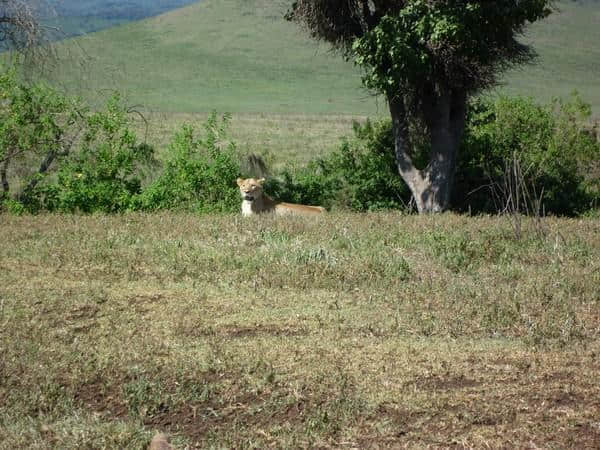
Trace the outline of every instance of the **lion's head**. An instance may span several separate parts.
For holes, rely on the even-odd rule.
[[[243,199],[249,201],[253,201],[258,198],[262,197],[262,187],[265,181],[264,178],[257,179],[251,178],[246,179],[238,178],[237,183],[240,189],[240,193]]]

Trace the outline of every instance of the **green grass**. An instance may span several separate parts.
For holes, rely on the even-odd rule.
[[[307,37],[296,25],[286,22],[282,17],[288,5],[286,1],[249,0],[207,0],[149,19],[113,28],[68,41],[64,45],[70,49],[58,77],[63,85],[86,96],[105,95],[104,89],[117,89],[127,93],[133,104],[141,104],[150,110],[166,112],[207,112],[213,109],[221,111],[252,113],[350,114],[359,115],[387,114],[385,103],[377,103],[361,86],[359,71],[323,45],[319,45]],[[542,23],[533,24],[524,40],[532,42],[540,55],[537,65],[519,68],[505,77],[505,86],[494,91],[531,95],[544,101],[553,96],[567,95],[576,88],[593,105],[596,115],[600,110],[600,82],[595,74],[599,72],[600,50],[596,43],[600,41],[600,1],[588,2],[560,2],[561,10]]]
[[[390,213],[370,214],[330,214],[316,219],[169,214],[105,216],[0,216],[3,238],[0,262],[0,448],[145,448],[155,429],[169,433],[178,447],[259,448],[338,447],[595,448],[600,442],[598,419],[600,355],[600,231],[597,219],[546,219],[546,237],[540,238],[529,221],[524,239],[516,242],[507,219],[445,215],[416,217]]]
[[[88,95],[90,90],[117,89],[128,93],[133,103],[140,103],[153,110],[182,112],[219,110],[232,112],[373,113],[376,109],[374,99],[361,89],[359,72],[340,57],[332,55],[326,47],[316,45],[294,25],[284,21],[285,3],[260,0],[245,2],[238,0],[208,0],[154,18],[110,29],[65,42],[72,55],[86,54],[90,57],[81,69],[66,61],[58,78],[72,89]]]

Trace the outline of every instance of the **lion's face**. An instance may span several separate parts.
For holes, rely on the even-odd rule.
[[[252,201],[262,196],[262,186],[265,181],[265,178],[257,179],[252,178],[246,179],[238,178],[237,183],[240,189],[240,192],[243,199],[248,201]]]

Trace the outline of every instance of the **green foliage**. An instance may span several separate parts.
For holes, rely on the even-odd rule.
[[[44,210],[87,213],[100,212],[114,213],[129,210],[183,209],[209,212],[238,210],[239,196],[234,180],[240,175],[239,157],[234,144],[225,138],[230,117],[225,115],[220,122],[214,113],[205,124],[205,136],[196,138],[192,126],[185,126],[176,135],[169,149],[164,171],[142,192],[143,181],[150,177],[146,170],[152,167],[154,162],[154,150],[150,145],[138,141],[133,129],[133,116],[118,94],[110,98],[104,109],[93,112],[74,101],[41,84],[26,85],[18,81],[13,72],[0,75],[0,178],[2,182],[0,200],[3,209],[18,213]],[[21,188],[13,194],[10,190],[9,179]],[[9,173],[12,164],[16,169]]]
[[[79,211],[84,213],[99,212],[121,212],[131,208],[134,197],[141,192],[142,170],[152,162],[153,148],[147,144],[138,142],[136,135],[131,129],[131,116],[119,96],[115,95],[108,102],[105,110],[92,113],[86,117],[84,133],[80,143],[79,151],[70,155],[59,168],[56,178],[46,182],[36,191],[39,201],[39,205],[45,209],[69,212]]]
[[[16,215],[21,215],[27,212],[27,209],[23,203],[18,201],[11,198],[5,198],[0,204],[0,211],[5,210],[10,213]]]
[[[483,2],[479,1],[459,2],[434,2],[423,0],[411,0],[400,7],[389,4],[388,11],[374,26],[356,39],[352,47],[356,63],[366,69],[363,79],[366,86],[386,94],[397,95],[401,92],[416,94],[420,86],[457,88],[472,92],[493,83],[497,71],[505,66],[528,59],[530,54],[527,48],[516,43],[514,37],[527,22],[534,22],[550,14],[549,1],[530,0],[519,2]]]
[[[591,171],[592,164],[600,158],[600,145],[584,126],[590,115],[590,108],[575,94],[569,102],[557,100],[548,105],[537,105],[532,99],[502,97],[494,101],[477,101],[471,106],[456,176],[452,204],[459,210],[471,209],[480,212],[494,212],[504,206],[501,198],[494,198],[490,188],[501,187],[510,160],[516,156],[523,171],[524,181],[532,196],[540,198],[547,213],[572,215],[581,213],[599,202],[600,178]]]
[[[394,147],[390,121],[368,122],[363,125],[354,123],[354,138],[343,141],[338,150],[325,157],[314,160],[305,167],[295,171],[283,171],[282,180],[270,180],[267,185],[267,191],[277,198],[282,200],[299,203],[323,205],[329,207],[362,211],[403,208],[410,199],[410,192],[397,173],[394,153],[389,150]]]
[[[73,137],[78,131],[83,108],[77,101],[68,98],[44,84],[27,85],[19,81],[14,70],[0,72],[0,169],[2,177],[2,190],[0,198],[10,199],[11,183],[17,171],[25,193],[36,184],[34,178],[43,176],[54,160],[59,160],[68,154]],[[18,200],[13,196],[12,200]]]
[[[532,99],[502,97],[495,101],[476,101],[471,106],[458,164],[451,206],[457,210],[478,213],[497,213],[505,206],[494,194],[492,186],[501,184],[508,168],[507,162],[515,155],[521,163],[531,196],[541,197],[543,209],[548,213],[563,215],[577,215],[597,206],[600,200],[600,178],[592,167],[600,158],[600,145],[585,126],[590,114],[589,106],[576,95],[569,101],[556,100],[548,105],[538,105]],[[305,167],[295,171],[284,171],[280,180],[270,180],[266,189],[276,198],[288,201],[361,211],[389,208],[404,208],[410,202],[410,192],[398,174],[394,154],[393,136],[390,120],[373,123],[369,121],[364,125],[354,125],[354,139],[343,142],[339,149],[328,156],[314,160]],[[416,166],[423,167],[427,148],[421,143],[413,156]],[[422,142],[415,134],[413,141]]]
[[[225,212],[239,209],[239,192],[234,182],[240,174],[240,160],[234,143],[227,140],[226,135],[230,117],[225,114],[220,122],[214,112],[208,119],[204,126],[204,137],[196,137],[194,127],[185,124],[176,135],[170,146],[164,171],[136,200],[136,208],[147,210],[170,209],[183,209],[204,212]]]

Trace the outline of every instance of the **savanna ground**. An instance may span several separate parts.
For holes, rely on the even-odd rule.
[[[508,219],[446,215],[422,217],[388,213],[352,214],[332,213],[317,219],[166,214],[1,216],[3,244],[0,248],[0,448],[144,448],[156,429],[170,433],[179,448],[409,447],[508,448],[599,448],[600,440],[600,224],[597,219],[547,219],[539,226],[527,221],[523,238],[517,242]]]

